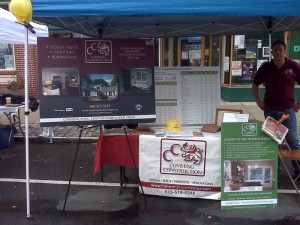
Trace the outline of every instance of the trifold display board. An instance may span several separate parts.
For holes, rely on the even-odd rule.
[[[277,207],[277,179],[278,175],[277,171],[278,165],[278,143],[261,131],[262,123],[258,123],[222,123],[221,133],[222,159],[222,177],[221,210]]]
[[[150,122],[154,122],[156,118],[155,107],[154,78],[154,47],[153,40],[139,40],[135,39],[109,40],[77,38],[38,38],[39,81],[40,111],[40,126],[71,125],[108,124],[124,124]]]

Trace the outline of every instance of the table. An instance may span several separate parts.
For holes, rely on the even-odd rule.
[[[22,132],[23,138],[25,137],[21,125],[20,113],[20,109],[26,107],[23,105],[14,105],[12,106],[0,105],[0,111],[2,111],[6,116],[12,128],[14,124],[17,124],[21,132]],[[10,139],[9,140],[9,144],[13,133],[13,129],[11,129]]]
[[[221,139],[220,134],[216,135],[210,135],[205,137],[167,138],[157,137],[153,135],[128,135],[129,140],[136,164],[139,168],[139,174],[142,187],[145,194],[175,197],[203,198],[214,199],[220,199],[221,185]],[[107,136],[100,134],[97,144],[94,165],[94,173],[100,172],[104,164],[114,164],[122,166],[134,166],[127,140],[125,135]],[[189,150],[196,149],[196,154],[190,154]],[[201,157],[197,154],[201,151]]]

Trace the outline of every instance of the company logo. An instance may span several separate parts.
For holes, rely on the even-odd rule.
[[[246,123],[242,124],[242,135],[245,136],[256,136],[257,134],[257,124],[255,123]]]
[[[178,175],[199,176],[205,176],[206,147],[207,145],[206,141],[196,140],[167,139],[162,139],[161,144],[161,159],[160,172],[163,174],[174,174]]]
[[[142,105],[140,104],[136,104],[135,107],[136,110],[138,111],[142,110]]]
[[[293,69],[285,69],[285,74],[290,75],[294,74],[293,73]]]
[[[86,40],[85,43],[85,55],[86,63],[112,63],[112,43],[111,41],[97,40]]]

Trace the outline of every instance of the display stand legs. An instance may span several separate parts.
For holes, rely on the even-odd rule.
[[[73,174],[73,172],[74,170],[77,157],[80,143],[83,130],[83,126],[79,126],[80,128],[80,132],[79,136],[76,150],[75,155],[73,162],[73,164],[70,176],[67,190],[66,194],[63,208],[63,212],[65,212],[65,210],[67,199],[69,192],[71,182]]]
[[[80,131],[77,145],[74,158],[72,167],[69,179],[67,190],[65,197],[63,208],[63,212],[65,212],[66,204],[69,193],[71,183],[75,166],[76,161],[78,153],[81,140],[82,133],[84,128],[82,127],[84,126],[78,126],[80,127]],[[137,167],[134,157],[130,142],[128,137],[127,134],[126,128],[124,126],[124,130],[126,138],[128,145],[129,150],[133,161],[135,170],[137,175],[143,197],[144,199],[145,205],[146,207],[147,203],[144,193],[143,188],[141,184]],[[122,192],[122,189],[124,185],[128,180],[126,176],[125,175],[125,168],[124,166],[120,166],[120,189],[119,194],[123,193]],[[101,179],[103,182],[103,169],[102,167],[101,174]]]
[[[125,126],[123,126],[124,131],[127,141],[130,152],[134,165],[135,170],[137,175],[141,190],[144,200],[146,206],[147,204],[147,203],[144,192],[140,179],[139,174],[136,163],[134,157],[134,156],[130,142],[128,136],[127,131]],[[124,169],[124,178],[125,176],[125,167]]]

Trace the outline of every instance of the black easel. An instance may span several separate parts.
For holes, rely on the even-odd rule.
[[[130,152],[134,165],[136,173],[138,178],[139,184],[140,185],[143,196],[144,202],[146,207],[147,203],[144,192],[140,179],[138,171],[134,157],[130,142],[128,136],[126,129],[126,126],[123,126],[124,131],[127,141]],[[121,172],[121,176],[124,175],[125,180],[126,179],[125,174],[125,167],[123,167],[124,169],[123,174],[122,171]],[[122,184],[121,188],[122,190],[123,184],[123,182]],[[122,176],[121,179],[123,181],[125,181],[122,178]],[[121,192],[121,190],[119,191]]]
[[[74,170],[77,157],[80,144],[82,133],[84,129],[84,127],[79,125],[77,126],[81,129],[80,130],[77,146],[73,162],[73,164],[70,176],[67,190],[66,194],[63,208],[63,212],[65,212],[65,210],[67,199],[69,192],[71,182]],[[101,128],[101,125],[94,125],[96,126],[88,127],[87,129],[96,127],[100,126]]]
[[[74,170],[77,157],[81,139],[82,133],[85,127],[77,125],[80,129],[80,131],[77,146],[73,162],[73,164],[70,176],[67,190],[66,194],[63,208],[63,212],[65,212],[65,209],[71,183]],[[143,196],[145,204],[146,207],[147,203],[141,182],[139,176],[136,164],[132,150],[125,126],[123,126],[128,145],[131,155],[137,175],[141,189]],[[127,178],[125,176],[125,167],[122,167],[121,165],[120,170],[121,181],[120,183],[121,187],[120,188],[120,194],[125,180],[127,180]],[[95,126],[91,126],[93,127],[97,127],[97,125]],[[103,175],[101,175],[101,176],[103,180]],[[101,128],[101,125],[100,126]]]

